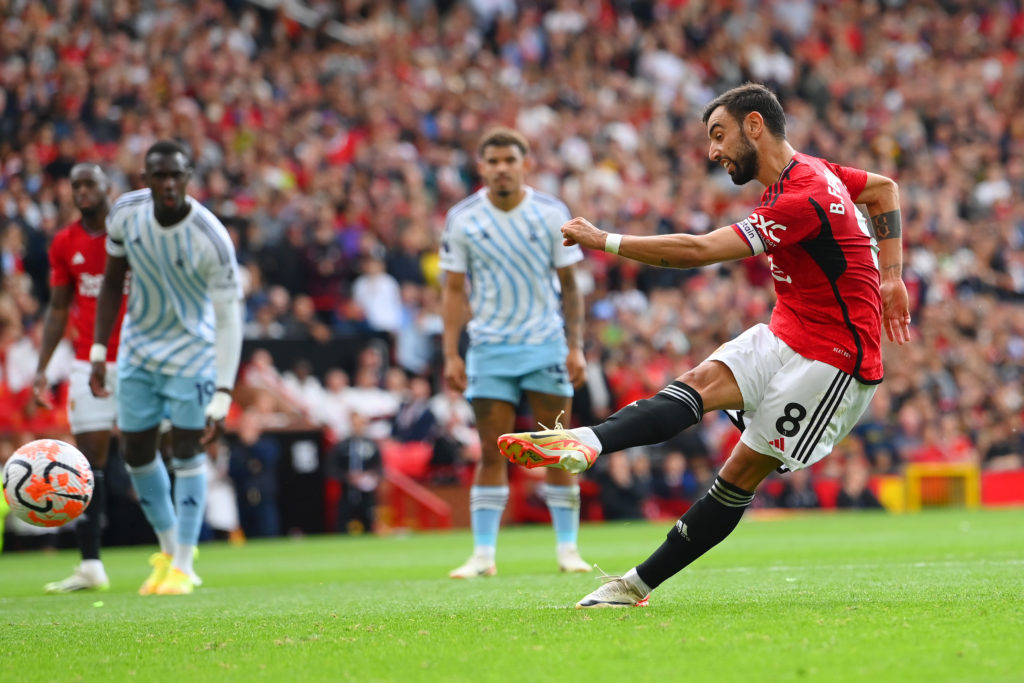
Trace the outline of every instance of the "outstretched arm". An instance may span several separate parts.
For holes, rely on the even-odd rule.
[[[753,253],[745,240],[730,226],[724,227],[703,235],[678,234],[645,236],[621,235],[602,231],[585,219],[577,216],[564,224],[561,229],[566,247],[576,244],[586,248],[604,250],[637,261],[655,266],[677,268],[690,268],[749,257]]]
[[[910,341],[910,325],[909,298],[902,276],[902,233],[898,186],[892,179],[868,172],[866,185],[854,202],[866,205],[879,250],[880,284],[883,308],[883,325],[889,340],[901,344]]]

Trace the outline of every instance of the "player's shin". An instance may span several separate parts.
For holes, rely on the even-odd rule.
[[[675,527],[669,531],[665,542],[648,558],[636,567],[637,574],[648,587],[653,589],[697,559],[728,536],[734,530],[753,498],[754,494],[739,488],[717,477],[707,494],[695,503],[676,523]]]
[[[507,503],[509,492],[508,486],[483,486],[475,485],[471,487],[470,504],[471,521],[475,550],[477,554],[493,561],[494,557],[501,518]]]
[[[566,547],[576,547],[579,527],[580,495],[579,485],[563,486],[544,484],[542,488],[542,495],[550,512],[559,550]]]
[[[145,465],[128,468],[133,485],[138,495],[140,505],[145,516],[157,535],[162,552],[168,555],[173,554],[175,541],[173,535],[177,520],[171,498],[171,487],[168,473],[161,458],[156,455],[153,461]]]
[[[101,520],[106,508],[106,498],[105,475],[102,469],[93,468],[94,487],[91,501],[79,521],[76,529],[77,539],[82,559],[86,561],[91,560],[100,560],[100,541],[102,530]]]
[[[191,574],[194,553],[199,537],[204,517],[207,487],[206,464],[206,455],[202,453],[191,458],[171,460],[175,470],[175,487],[174,496],[178,519],[178,529],[177,542],[172,565],[186,574]]]
[[[682,382],[674,381],[653,397],[633,402],[615,413],[602,423],[591,429],[601,442],[602,452],[609,453],[636,446],[661,443],[700,421],[703,415],[703,400],[696,390]]]

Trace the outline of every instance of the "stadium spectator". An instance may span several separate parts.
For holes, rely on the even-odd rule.
[[[882,505],[868,486],[871,471],[870,464],[862,457],[853,457],[846,460],[841,487],[836,500],[836,507],[840,509],[883,509]]]
[[[350,386],[348,374],[340,368],[331,368],[326,372],[324,386],[324,394],[317,415],[317,422],[327,427],[329,438],[333,443],[348,437],[351,433],[351,415],[353,411],[352,402],[348,394]]]
[[[230,460],[228,475],[234,484],[241,527],[246,537],[253,538],[278,536],[280,532],[280,520],[278,508],[278,494],[279,490],[277,471],[282,452],[277,440],[263,432],[263,417],[258,409],[247,409],[240,418],[237,427],[237,437],[230,446]]]
[[[644,518],[643,505],[648,493],[644,486],[635,479],[629,457],[624,453],[618,452],[611,455],[607,462],[593,474],[599,486],[599,497],[603,518],[607,520],[631,520]]]
[[[695,499],[700,492],[697,488],[698,483],[695,479],[693,473],[688,470],[686,457],[679,451],[670,451],[661,460],[660,464],[657,468],[651,484],[651,494],[665,501],[680,502],[687,502]]]
[[[438,428],[438,421],[436,416],[430,411],[431,387],[428,379],[418,376],[413,376],[409,381],[408,388],[400,403],[392,423],[391,437],[400,443],[413,442],[427,442],[432,441]]]
[[[802,469],[793,471],[783,475],[783,484],[775,502],[778,507],[788,509],[812,509],[821,507],[821,503],[813,485],[814,479],[810,469]]]
[[[342,533],[374,532],[376,521],[377,491],[383,474],[383,462],[380,447],[375,439],[369,437],[367,432],[370,422],[364,415],[355,411],[352,415],[352,434],[335,446],[328,455],[327,476],[341,482],[341,496],[338,503],[337,518],[338,530]]]
[[[362,310],[362,316],[370,331],[387,333],[393,335],[399,330],[402,320],[402,299],[398,281],[386,271],[383,256],[378,253],[379,248],[374,248],[362,258],[362,272],[352,283],[352,301]]]

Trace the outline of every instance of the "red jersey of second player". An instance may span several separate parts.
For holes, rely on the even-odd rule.
[[[771,330],[801,356],[826,363],[851,374],[862,383],[873,384],[882,381],[880,279],[876,253],[867,223],[853,202],[867,184],[867,173],[862,170],[841,166],[797,152],[776,183],[765,189],[760,204],[748,218],[732,226],[748,242],[754,254],[768,253],[777,297],[770,324]]]
[[[97,302],[106,262],[105,232],[93,234],[86,230],[79,220],[58,232],[53,239],[49,253],[51,286],[72,286],[72,296],[69,317],[71,336],[76,359],[88,361],[90,348],[93,342],[94,326]],[[114,361],[116,357],[122,320],[125,310],[123,297],[121,305],[108,345],[108,361]]]

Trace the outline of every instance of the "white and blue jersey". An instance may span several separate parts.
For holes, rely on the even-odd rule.
[[[467,327],[471,345],[496,344],[519,345],[565,344],[565,333],[556,270],[583,260],[582,250],[577,246],[565,247],[559,227],[571,218],[567,207],[560,200],[525,186],[526,197],[509,213],[496,208],[487,197],[487,188],[482,188],[453,207],[447,214],[440,255],[440,267],[447,271],[466,273],[472,318]]]
[[[178,224],[161,226],[154,216],[151,190],[145,189],[122,194],[114,204],[107,219],[107,254],[126,258],[132,271],[132,280],[122,331],[118,359],[119,367],[134,367],[163,375],[197,377],[211,374],[215,366],[215,330],[214,301],[240,299],[242,294],[234,248],[227,230],[210,211],[189,196],[190,212]]]

